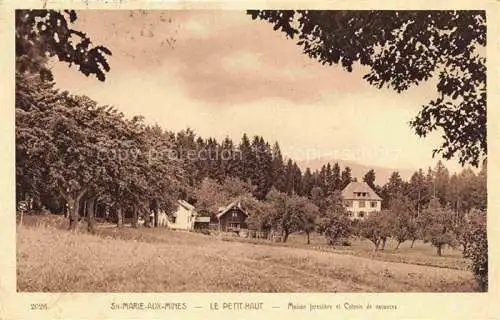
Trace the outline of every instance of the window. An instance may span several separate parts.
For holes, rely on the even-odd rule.
[[[359,202],[359,206],[360,208],[364,208],[365,206],[365,200],[360,200]]]
[[[365,217],[365,213],[363,211],[359,211],[361,212],[358,212],[358,218],[364,218]]]
[[[377,206],[377,202],[375,201],[371,201],[371,205],[370,203],[371,207],[372,208],[376,208]]]
[[[233,218],[238,216],[237,212],[236,211],[232,211],[232,216]]]
[[[352,207],[353,205],[352,200],[345,200],[344,203],[345,206],[348,207]]]

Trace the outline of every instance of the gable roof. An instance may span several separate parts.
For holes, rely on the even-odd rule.
[[[198,214],[196,210],[195,212],[195,207],[189,203],[183,200],[178,200],[177,203],[178,203],[179,207],[177,207],[174,212],[170,213],[173,217],[177,217],[177,213],[179,212],[180,207],[184,208],[185,210],[190,211],[192,216],[197,216]]]
[[[188,210],[194,210],[195,208],[194,206],[187,202],[183,200],[178,200],[178,204]]]
[[[347,200],[352,200],[356,199],[365,200],[373,200],[382,201],[382,198],[365,182],[350,182],[342,191],[342,197]],[[366,193],[366,196],[358,196],[354,193]]]
[[[248,215],[248,213],[241,207],[241,203],[240,200],[235,200],[237,201],[234,201],[230,204],[227,206],[220,209],[218,215],[217,213],[217,218],[219,218],[224,215],[232,209],[236,207],[237,208],[241,210],[247,217]]]

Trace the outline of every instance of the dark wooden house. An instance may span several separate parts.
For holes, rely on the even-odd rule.
[[[220,210],[217,215],[218,223],[218,227],[220,231],[231,232],[237,232],[242,229],[247,229],[246,220],[248,216],[247,212],[241,207],[240,201],[235,201]]]

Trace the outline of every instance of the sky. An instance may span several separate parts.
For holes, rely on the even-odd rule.
[[[147,123],[156,123],[168,130],[178,131],[189,127],[204,138],[213,137],[220,139],[228,136],[238,143],[245,131],[249,136],[260,135],[270,142],[278,141],[284,154],[298,161],[309,160],[320,157],[356,161],[362,164],[400,169],[411,169],[433,167],[438,159],[432,157],[432,150],[442,142],[438,133],[422,138],[417,137],[408,124],[418,112],[421,107],[436,96],[436,84],[431,81],[399,94],[390,89],[377,89],[361,78],[367,71],[358,66],[350,73],[337,66],[324,66],[304,55],[294,41],[273,29],[271,23],[255,21],[243,11],[117,11],[89,11],[80,12],[74,29],[85,31],[95,43],[106,45],[114,54],[108,59],[111,69],[104,84],[93,77],[87,78],[73,67],[57,62],[52,64],[57,86],[74,94],[85,94],[103,105],[113,105],[128,116],[143,115]],[[443,161],[452,172],[460,169],[457,161]]]

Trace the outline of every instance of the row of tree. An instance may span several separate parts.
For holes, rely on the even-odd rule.
[[[314,186],[330,182],[330,164],[325,172],[306,170],[304,174],[292,159],[285,161],[277,141],[273,147],[261,137],[255,136],[251,141],[245,133],[237,146],[229,137],[220,142],[212,138],[205,139],[198,137],[189,129],[176,133],[164,130],[157,125],[149,126],[144,124],[141,117],[126,118],[112,106],[100,106],[90,98],[56,90],[54,82],[35,73],[17,71],[16,76],[16,189],[17,201],[26,201],[34,208],[46,208],[54,212],[70,211],[70,227],[75,228],[79,215],[87,215],[91,221],[98,205],[106,205],[117,217],[120,225],[124,211],[131,211],[134,217],[141,215],[148,216],[147,210],[171,209],[178,197],[194,202],[198,200],[195,193],[206,177],[221,183],[229,178],[239,179],[252,186],[250,194],[258,200],[264,200],[272,188],[285,194],[319,198],[323,193],[313,193]],[[335,164],[333,172],[339,172],[339,178],[334,180],[336,189],[351,181],[350,168],[345,168],[343,172]],[[94,223],[89,221],[89,230]]]
[[[217,212],[218,208],[236,200],[240,200],[244,208],[250,215],[247,221],[250,229],[271,234],[279,233],[282,237],[282,241],[286,242],[289,235],[294,232],[302,232],[306,234],[308,244],[310,233],[314,231],[324,234],[330,244],[335,244],[342,240],[351,236],[361,236],[373,242],[375,250],[384,249],[388,238],[394,239],[397,243],[396,249],[405,241],[412,241],[411,248],[417,239],[431,243],[437,250],[437,254],[441,256],[443,248],[447,245],[451,247],[457,247],[461,244],[464,254],[467,250],[471,242],[470,229],[477,224],[486,223],[484,211],[474,208],[463,214],[459,214],[451,208],[442,206],[438,198],[433,197],[421,211],[417,211],[411,199],[403,194],[399,194],[391,200],[389,208],[378,212],[371,213],[366,219],[354,220],[349,217],[347,209],[344,205],[341,193],[337,191],[331,195],[323,198],[319,206],[311,199],[294,194],[289,195],[273,188],[262,201],[255,198],[252,193],[255,187],[236,178],[228,178],[222,184],[207,177],[196,191],[197,207],[200,212]]]
[[[231,138],[227,137],[220,142],[213,138],[204,139],[196,136],[194,131],[188,129],[179,132],[171,137],[175,143],[175,153],[185,160],[186,170],[191,186],[196,187],[206,177],[221,182],[228,177],[233,177],[250,183],[255,186],[253,194],[257,199],[263,200],[272,187],[284,193],[310,197],[314,187],[320,187],[324,195],[331,194],[336,190],[341,190],[353,179],[350,167],[345,167],[342,172],[337,162],[333,166],[329,163],[323,166],[320,170],[312,171],[308,168],[303,172],[293,159],[284,159],[278,141],[272,145],[261,136],[255,136],[251,139],[244,133],[240,142],[236,144]],[[189,155],[197,155],[188,160]]]
[[[429,201],[421,201],[410,192],[413,178],[402,183],[403,187],[397,189],[393,188],[396,173],[383,188],[378,186],[388,194],[387,205],[382,211],[369,214],[367,218],[360,220],[353,220],[347,211],[340,190],[328,195],[305,197],[294,193],[288,194],[272,188],[265,199],[259,200],[253,196],[253,190],[257,187],[236,178],[229,178],[220,183],[211,179],[204,179],[195,194],[199,211],[216,212],[218,208],[238,199],[244,208],[250,215],[247,221],[249,229],[266,234],[270,240],[277,235],[281,241],[286,242],[290,234],[297,232],[305,234],[307,243],[310,244],[310,233],[315,232],[322,234],[330,245],[346,243],[352,237],[362,237],[372,242],[375,250],[383,250],[388,239],[393,239],[397,244],[395,250],[404,242],[411,241],[412,248],[416,240],[421,240],[435,247],[437,254],[441,257],[444,247],[461,248],[465,257],[472,259],[472,267],[482,288],[487,288],[487,272],[486,199],[486,164],[477,175],[467,168],[460,174],[452,175],[460,182],[458,186],[453,186],[462,192],[462,202],[469,205],[457,206],[455,201],[448,201],[444,206],[433,186]],[[322,193],[320,187],[315,187],[313,195]],[[434,186],[436,178],[428,178],[430,185]],[[364,178],[374,176],[371,170]],[[450,178],[450,187],[454,179]],[[443,164],[438,164],[438,170]]]
[[[140,202],[140,210],[153,206],[157,208],[169,208],[178,196],[193,201],[197,200],[194,192],[206,177],[221,183],[228,178],[236,178],[253,186],[250,193],[258,200],[265,200],[272,188],[289,196],[295,195],[309,199],[324,212],[328,206],[327,199],[353,180],[349,166],[341,170],[339,163],[323,165],[321,169],[313,172],[308,168],[303,172],[291,158],[285,161],[277,141],[272,147],[263,137],[255,136],[251,142],[245,133],[237,146],[229,137],[220,142],[213,138],[203,139],[189,129],[176,133],[164,130],[158,126],[146,126],[140,117],[127,119],[113,107],[99,105],[88,97],[71,95],[54,89],[54,83],[43,79],[38,75],[17,72],[16,77],[16,149],[17,194],[18,200],[33,198],[55,211],[60,211],[63,202],[70,204],[72,210],[80,212],[79,204],[83,198],[97,198],[120,211],[118,203],[128,206]],[[486,166],[477,175],[470,168],[451,175],[440,161],[434,169],[429,168],[425,176],[422,169],[414,173],[409,181],[404,181],[397,171],[393,173],[387,183],[382,186],[375,185],[376,174],[374,170],[368,171],[363,178],[384,199],[383,208],[387,209],[392,200],[404,194],[417,212],[428,205],[431,198],[436,197],[442,206],[449,206],[458,214],[464,214],[473,208],[486,209]]]
[[[153,158],[148,156],[152,150],[168,146],[169,142],[163,131],[144,125],[140,117],[127,119],[113,107],[105,106],[98,106],[96,102],[84,96],[75,96],[55,90],[52,82],[43,81],[40,76],[16,73],[16,189],[17,199],[44,206],[54,211],[69,211],[70,228],[75,228],[79,215],[83,213],[89,217],[89,229],[93,229],[93,215],[98,204],[106,203],[121,219],[123,210],[132,210],[135,216],[153,207],[168,210],[177,199],[181,188],[183,176],[182,167],[169,158]]]
[[[477,174],[470,168],[464,168],[461,172],[450,174],[450,173],[440,160],[434,169],[428,168],[426,175],[422,169],[415,172],[408,181],[404,181],[396,171],[390,177],[388,182],[382,187],[376,186],[375,188],[384,199],[383,207],[387,208],[391,199],[396,195],[401,194],[407,195],[414,204],[417,211],[426,206],[429,202],[431,198],[437,198],[442,206],[448,206],[459,212],[468,212],[473,208],[482,209],[486,209],[486,162],[483,163],[480,170]]]

